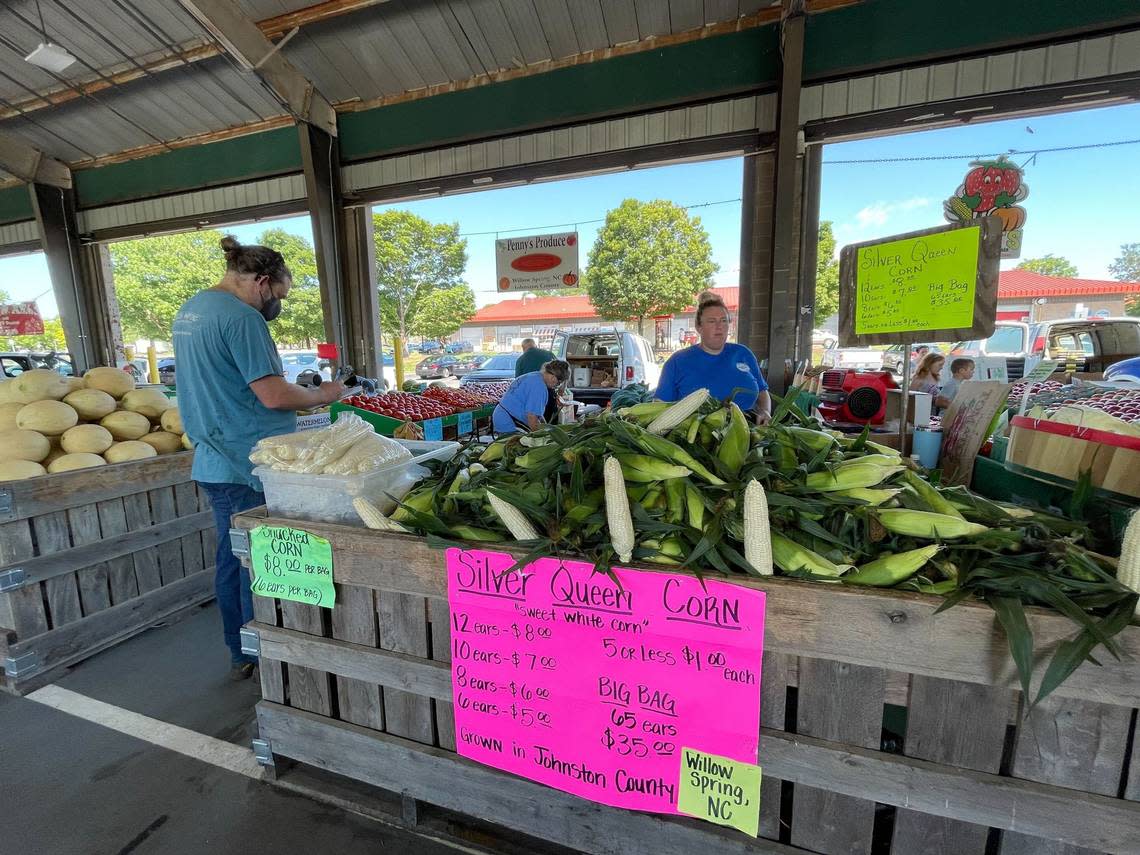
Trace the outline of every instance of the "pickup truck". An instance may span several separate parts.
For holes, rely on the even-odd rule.
[[[1074,365],[1078,371],[1100,372],[1117,361],[1140,355],[1140,318],[1090,318],[1060,319],[1029,324],[999,320],[990,338],[958,342],[949,352],[948,361],[958,357],[1005,357],[1008,378],[1011,382],[1019,379],[1042,359],[1058,359]]]

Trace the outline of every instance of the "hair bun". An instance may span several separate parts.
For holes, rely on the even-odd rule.
[[[698,297],[698,306],[723,305],[723,299],[718,295],[710,291],[703,291]]]
[[[227,256],[231,253],[239,250],[243,247],[238,240],[231,235],[225,235],[219,242],[223,251]]]

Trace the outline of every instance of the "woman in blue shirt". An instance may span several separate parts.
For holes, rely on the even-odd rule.
[[[699,300],[696,322],[700,343],[674,353],[664,365],[656,394],[661,401],[676,401],[701,388],[707,388],[713,397],[723,400],[731,397],[745,412],[754,411],[757,424],[766,424],[771,418],[771,404],[767,385],[753,353],[744,345],[728,342],[729,316],[727,308],[719,297],[706,293]]]
[[[493,426],[496,433],[511,433],[520,430],[536,430],[541,425],[551,391],[569,379],[569,364],[560,360],[553,360],[544,364],[539,371],[528,373],[516,378],[493,412]]]

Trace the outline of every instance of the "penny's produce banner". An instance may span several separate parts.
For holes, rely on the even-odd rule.
[[[615,568],[610,575],[595,574],[593,564],[546,557],[508,574],[517,559],[505,553],[453,548],[447,551],[453,687],[458,753],[464,756],[596,802],[618,807],[672,814],[685,813],[757,835],[760,777],[757,762],[765,593],[681,575]]]

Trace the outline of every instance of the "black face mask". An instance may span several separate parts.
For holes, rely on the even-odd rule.
[[[274,295],[270,288],[270,296],[268,300],[264,302],[259,311],[267,322],[272,322],[281,314],[282,308],[282,301]]]

